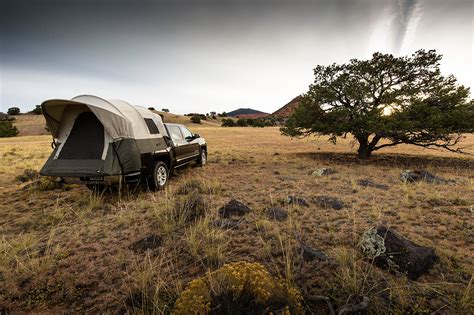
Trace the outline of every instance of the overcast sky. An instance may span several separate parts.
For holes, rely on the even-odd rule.
[[[473,16],[473,0],[387,0],[255,1],[215,1],[69,0],[1,0],[0,5],[0,98],[1,112],[12,106],[19,106],[25,111],[50,98],[71,98],[80,94],[91,94],[106,98],[122,99],[134,104],[166,108],[177,113],[219,111],[228,111],[241,107],[249,107],[268,112],[273,112],[299,94],[305,92],[313,79],[312,69],[319,64],[341,63],[353,58],[369,58],[374,51],[389,52],[396,55],[413,53],[417,48],[434,49],[443,54],[442,69],[445,74],[454,74],[463,85],[474,87]]]

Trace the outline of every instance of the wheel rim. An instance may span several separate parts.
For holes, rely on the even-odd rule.
[[[201,164],[204,165],[205,165],[207,161],[206,158],[207,160],[206,152],[204,151],[202,151],[201,156]]]
[[[163,186],[166,184],[167,178],[167,172],[165,167],[163,166],[159,166],[157,170],[156,178],[159,185],[159,186]]]

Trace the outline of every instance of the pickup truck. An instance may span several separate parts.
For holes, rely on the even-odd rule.
[[[164,123],[160,115],[141,106],[136,106],[120,100],[107,100],[91,95],[82,95],[69,100],[54,99],[42,102],[42,110],[49,130],[53,137],[53,152],[40,171],[40,175],[57,177],[65,181],[79,182],[91,187],[108,184],[114,181],[136,182],[145,181],[152,190],[160,190],[167,184],[171,170],[195,161],[202,166],[207,162],[207,145],[205,139],[193,133],[184,125],[169,123]]]
[[[163,151],[155,153],[152,159],[148,158],[142,156],[142,165],[145,165],[147,170],[153,171],[149,175],[150,180],[149,185],[154,189],[160,189],[164,187],[168,180],[170,170],[186,165],[192,162],[196,162],[200,166],[204,166],[207,161],[207,144],[204,138],[197,134],[192,133],[188,128],[183,125],[179,124],[163,123],[168,134],[165,139],[169,147]]]

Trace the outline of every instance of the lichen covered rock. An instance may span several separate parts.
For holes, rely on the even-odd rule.
[[[373,260],[376,265],[381,268],[406,274],[409,279],[416,280],[430,269],[438,259],[433,249],[415,244],[409,240],[404,238],[391,229],[380,225],[379,227],[370,229],[363,234],[358,245],[361,250],[369,259]]]

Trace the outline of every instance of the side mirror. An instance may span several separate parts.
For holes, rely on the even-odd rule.
[[[193,136],[196,140],[196,138],[200,138],[200,135],[198,134],[194,134]]]

